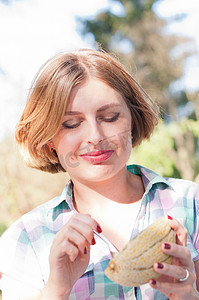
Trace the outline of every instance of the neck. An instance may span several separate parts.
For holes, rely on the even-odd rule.
[[[72,178],[74,185],[74,194],[76,209],[80,212],[84,213],[89,211],[93,209],[99,209],[105,207],[111,203],[126,204],[132,203],[140,200],[144,192],[144,188],[142,182],[141,177],[135,175],[130,173],[124,168],[116,175],[110,179],[105,181],[97,182],[82,182],[76,178]]]

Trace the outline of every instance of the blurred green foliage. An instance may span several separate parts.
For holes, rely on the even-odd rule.
[[[109,0],[110,6],[91,18],[79,18],[78,20],[81,24],[81,33],[83,37],[93,35],[93,45],[95,48],[104,49],[118,57],[120,60],[151,97],[160,107],[162,120],[149,141],[143,142],[137,149],[133,149],[129,163],[133,162],[147,166],[165,176],[177,177],[192,180],[199,181],[199,133],[199,96],[198,91],[188,92],[179,83],[184,74],[184,65],[186,58],[196,53],[193,41],[167,32],[166,28],[173,21],[181,20],[184,16],[179,14],[168,19],[160,19],[155,12],[155,5],[161,0]],[[118,9],[114,10],[115,3]]]
[[[157,127],[149,141],[145,141],[137,148],[133,150],[128,163],[137,163],[145,166],[155,171],[165,177],[171,177],[182,178],[195,181],[199,183],[199,153],[198,148],[199,130],[199,121],[184,119],[179,122],[171,122],[167,125],[162,121]]]
[[[99,46],[104,49],[115,54],[120,60],[134,76],[154,101],[158,102],[161,107],[161,113],[163,118],[170,121],[178,119],[180,113],[179,108],[184,107],[191,99],[184,90],[177,91],[173,84],[183,76],[183,68],[185,59],[196,51],[193,41],[184,37],[170,34],[165,29],[168,24],[174,20],[180,20],[183,16],[178,15],[166,20],[161,19],[156,15],[154,7],[161,0],[109,0],[110,4],[106,10],[101,11],[97,15],[87,19],[83,18],[78,19],[81,24],[80,31],[84,38],[91,35],[94,37],[93,46],[97,48]],[[115,4],[117,7],[116,13],[114,9]],[[184,116],[188,112],[184,110]]]

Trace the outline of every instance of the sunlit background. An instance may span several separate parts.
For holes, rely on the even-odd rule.
[[[171,0],[153,1],[152,9],[157,19],[144,14],[143,18],[149,17],[149,21],[138,19],[134,21],[132,28],[127,26],[123,21],[127,20],[126,12],[122,3],[126,4],[126,9],[133,0],[126,1],[112,0],[26,0],[12,1],[0,0],[0,161],[0,223],[3,229],[25,212],[37,205],[60,193],[67,178],[65,174],[55,175],[47,174],[25,167],[13,144],[14,129],[25,104],[27,93],[31,82],[36,72],[45,61],[58,52],[75,50],[79,48],[96,48],[94,33],[85,30],[83,21],[101,20],[102,29],[111,24],[106,23],[107,12],[117,19],[117,26],[116,34],[111,37],[111,31],[105,36],[103,31],[98,30],[100,44],[107,36],[108,40],[107,45],[102,44],[103,48],[116,52],[123,62],[132,67],[128,68],[136,75],[145,89],[168,110],[164,115],[163,120],[153,138],[151,146],[145,144],[132,154],[131,162],[137,161],[151,168],[165,176],[173,176],[198,181],[199,160],[198,139],[199,132],[198,118],[199,62],[199,0]],[[147,69],[138,46],[139,41],[141,45],[147,32],[146,40],[151,38],[155,41],[149,46],[155,50],[147,63],[148,68],[156,64],[160,66],[164,61],[163,54],[172,58],[171,62],[156,74]],[[165,46],[161,46],[161,42],[157,43],[157,38],[153,34],[153,29],[160,25],[160,34]],[[157,79],[165,80],[166,75],[169,87],[162,92],[162,87],[155,84]],[[174,35],[178,37],[177,44],[172,47],[172,43],[168,37]],[[141,5],[150,1],[145,0],[135,1]],[[136,38],[132,41],[126,38],[125,34]],[[168,77],[175,72],[174,80]],[[147,45],[142,53],[147,53]]]
[[[0,50],[0,123],[1,127],[0,134],[0,138],[13,133],[15,125],[22,110],[30,83],[38,69],[47,59],[58,52],[65,50],[72,50],[84,47],[93,47],[92,42],[92,36],[86,38],[78,34],[78,24],[75,17],[79,16],[92,19],[95,15],[109,7],[111,11],[121,15],[122,8],[118,1],[98,0],[75,0],[71,1],[67,0],[28,0],[10,1],[0,1],[0,39],[1,43]],[[195,42],[195,46],[198,52],[199,46],[199,1],[193,0],[167,0],[163,1],[159,1],[154,6],[154,10],[160,18],[171,19],[175,16],[184,16],[181,20],[171,21],[164,30],[173,33],[178,33],[179,35],[193,38]],[[199,53],[186,60],[184,67],[185,74],[180,83],[189,90],[199,88]]]

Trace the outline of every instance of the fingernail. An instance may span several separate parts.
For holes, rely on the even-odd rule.
[[[92,245],[96,244],[95,238],[93,238],[92,241]]]
[[[84,254],[87,254],[87,248],[85,246],[84,250]]]
[[[164,267],[162,263],[157,263],[157,268],[161,269],[165,268]]]
[[[171,249],[171,245],[167,243],[164,243],[164,248],[168,250]]]
[[[100,226],[98,224],[97,227],[97,232],[100,233],[102,232],[102,230]]]
[[[151,279],[151,283],[152,285],[156,285],[156,280],[152,279]]]
[[[170,215],[166,216],[169,218],[167,219],[173,220],[173,219]]]

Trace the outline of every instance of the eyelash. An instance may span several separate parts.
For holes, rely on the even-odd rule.
[[[63,122],[62,126],[67,129],[72,129],[78,127],[80,125],[82,121],[71,125],[68,125],[64,123]]]
[[[112,122],[116,121],[119,117],[120,113],[116,113],[113,117],[109,118],[101,118],[106,122]]]
[[[109,118],[101,118],[99,119],[105,122],[115,122],[119,117],[120,113],[116,113],[113,117]],[[66,123],[63,123],[62,126],[67,129],[71,129],[76,128],[83,122],[81,121],[76,123],[75,123],[71,125],[67,125]]]

